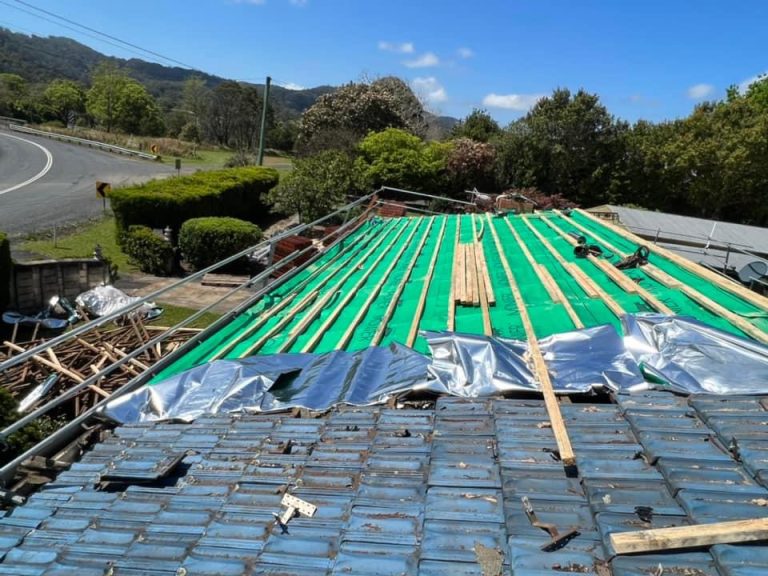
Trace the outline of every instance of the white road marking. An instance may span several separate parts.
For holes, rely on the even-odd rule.
[[[46,163],[43,169],[34,176],[25,181],[8,188],[4,190],[0,190],[0,195],[17,190],[40,179],[46,175],[53,166],[53,159],[52,155],[48,149],[36,142],[10,134],[0,133],[0,136],[4,136],[25,142],[33,145],[40,149],[46,156]]]

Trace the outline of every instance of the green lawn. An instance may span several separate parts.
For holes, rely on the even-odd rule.
[[[58,236],[55,243],[53,238],[48,238],[29,240],[21,243],[21,249],[54,259],[73,258],[85,258],[92,257],[95,245],[99,244],[102,249],[102,253],[118,266],[118,273],[137,272],[138,268],[128,262],[128,257],[120,249],[116,242],[114,217],[109,216],[102,219],[80,224],[72,231]]]
[[[192,309],[163,303],[157,303],[164,311],[162,315],[152,323],[161,326],[171,327],[193,314],[196,310]],[[194,321],[186,325],[186,327],[195,328],[206,328],[220,317],[221,314],[208,311]]]
[[[234,153],[233,151],[217,149],[202,149],[197,151],[198,158],[193,159],[189,158],[181,158],[182,169],[187,166],[204,167],[211,169],[219,168],[223,168],[225,163]],[[280,171],[288,171],[292,169],[292,162],[290,158],[286,157],[265,155],[264,160],[264,166],[274,168]],[[176,158],[172,156],[163,156],[163,162],[174,166]]]

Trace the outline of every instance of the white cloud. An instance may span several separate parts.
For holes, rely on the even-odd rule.
[[[714,92],[715,88],[712,84],[701,83],[692,86],[688,88],[687,92],[688,98],[695,100],[700,100],[705,98],[709,96]]]
[[[262,5],[266,4],[266,0],[234,0],[234,3],[239,4]]]
[[[290,4],[300,7],[306,6],[308,0],[289,0]]]
[[[289,83],[279,84],[279,85],[284,88],[290,90],[302,90],[307,89],[303,86],[292,82],[287,82]]]
[[[429,77],[418,77],[413,79],[411,83],[416,93],[429,103],[438,103],[445,102],[448,98],[446,90],[435,77],[431,76]]]
[[[760,74],[753,76],[741,82],[738,86],[739,92],[743,94],[747,92],[748,88],[754,83],[764,79],[768,76],[768,71]]]
[[[409,68],[419,68],[434,67],[440,65],[440,60],[433,52],[427,52],[413,60],[409,60],[402,63]]]
[[[458,55],[463,59],[468,59],[473,57],[474,55],[474,51],[469,48],[465,47],[462,47],[457,50]]]
[[[396,53],[406,54],[410,54],[414,52],[414,44],[411,42],[395,43],[384,41],[379,41],[378,46],[379,50]]]
[[[511,94],[503,95],[492,93],[484,97],[482,102],[484,106],[514,110],[519,111],[526,111],[536,104],[536,102],[546,96],[543,94]]]

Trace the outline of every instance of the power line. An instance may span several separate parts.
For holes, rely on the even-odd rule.
[[[73,25],[117,42],[124,45],[162,59],[182,66],[196,71],[196,67],[190,65],[173,58],[165,56],[159,53],[121,39],[96,29],[69,19],[67,18],[31,4],[22,0],[13,0],[17,3],[28,7],[34,10],[48,15]]]
[[[84,32],[75,28],[12,4],[4,0],[0,0],[0,3],[30,15],[99,41],[145,58],[147,54],[163,60],[177,64],[194,72],[199,72],[207,75],[211,74],[189,64],[167,56],[104,32],[34,5],[23,0],[12,0],[17,3],[82,29],[93,33]],[[258,81],[268,75],[263,73],[259,78],[255,77],[232,79],[239,82],[249,82]],[[290,83],[290,81],[272,78],[277,85]]]
[[[86,36],[113,46],[125,51],[130,52],[139,56],[146,57],[142,53],[98,37],[69,26],[22,8],[9,3],[4,0],[0,0],[0,4],[2,4],[35,17],[72,31],[80,35]],[[17,26],[13,26],[18,29],[23,30],[31,34],[35,34],[35,33]]]

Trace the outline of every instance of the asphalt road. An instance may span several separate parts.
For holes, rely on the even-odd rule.
[[[95,181],[109,182],[114,186],[141,182],[157,177],[168,176],[175,173],[173,166],[118,155],[29,135],[0,130],[0,231],[13,235],[44,231],[96,217],[102,214],[102,201],[96,197]]]

